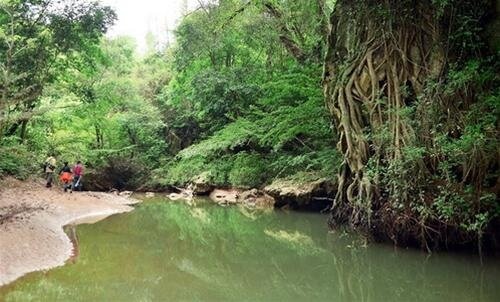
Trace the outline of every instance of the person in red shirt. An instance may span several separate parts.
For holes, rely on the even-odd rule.
[[[74,166],[73,171],[73,181],[70,193],[72,193],[72,191],[76,189],[80,189],[81,191],[81,185],[82,187],[81,181],[83,174],[83,166],[81,162],[82,161],[78,161],[76,165]]]

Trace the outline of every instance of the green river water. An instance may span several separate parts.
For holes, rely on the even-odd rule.
[[[80,254],[63,267],[43,272],[32,273],[7,286],[0,288],[0,301],[309,301],[500,301],[500,260],[486,258],[482,267],[477,256],[447,253],[428,255],[419,251],[396,249],[390,245],[366,244],[357,236],[328,232],[325,215],[281,211],[255,212],[237,207],[221,207],[199,200],[194,206],[156,199],[138,205],[135,211],[114,216],[92,225],[81,225],[76,228]]]

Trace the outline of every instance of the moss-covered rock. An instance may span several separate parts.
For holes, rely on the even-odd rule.
[[[333,196],[335,192],[335,184],[332,180],[325,178],[316,178],[303,179],[293,178],[291,179],[277,179],[263,189],[264,191],[271,196],[275,198],[277,207],[289,206],[293,209],[298,209],[320,211],[328,206],[332,201],[331,196]]]
[[[211,182],[211,177],[209,172],[203,172],[192,179],[191,183],[189,185],[187,189],[192,191],[194,195],[207,195],[213,190],[213,186]]]

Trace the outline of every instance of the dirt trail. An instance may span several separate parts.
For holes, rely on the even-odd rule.
[[[91,223],[105,218],[113,214],[127,212],[134,209],[128,205],[139,202],[136,200],[111,194],[92,192],[83,192],[65,193],[59,188],[46,189],[40,181],[21,182],[12,179],[0,180],[0,287],[30,272],[48,269],[63,265],[71,256],[73,252],[73,247],[70,240],[61,227],[71,224]]]

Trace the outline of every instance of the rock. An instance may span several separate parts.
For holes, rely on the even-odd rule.
[[[209,195],[210,199],[218,204],[223,206],[240,204],[250,208],[272,208],[275,201],[273,197],[259,190],[254,189],[243,191],[239,189],[215,189]]]
[[[251,207],[260,208],[270,208],[274,207],[275,199],[271,196],[262,191],[258,190],[254,188],[255,189],[248,190],[241,193],[238,198],[238,201],[243,204]]]
[[[82,179],[83,190],[88,191],[102,191],[104,192],[112,190],[117,190],[113,184],[113,183],[108,181],[104,176],[96,171],[91,170],[89,169],[85,174]]]
[[[282,208],[280,207],[288,206],[293,209],[298,209],[316,211],[320,211],[327,207],[332,202],[331,195],[333,197],[336,186],[332,181],[325,178],[314,178],[312,177],[304,180],[288,179],[277,179],[271,184],[265,187],[264,191],[276,199],[276,206]]]
[[[167,195],[167,199],[168,198],[172,200],[177,200],[182,198],[182,195],[177,193],[171,193]]]
[[[134,193],[131,191],[123,191],[121,192],[117,195],[122,196],[128,197],[132,195]]]
[[[155,195],[155,193],[153,192],[146,192],[145,195],[145,197],[150,198],[154,197]]]
[[[238,197],[240,193],[240,191],[235,189],[230,189],[226,190],[222,189],[215,189],[210,193],[209,198],[220,205],[237,204],[238,202]]]
[[[193,197],[186,194],[178,193],[171,193],[167,195],[168,198],[175,201],[175,200],[184,199],[190,199]]]
[[[210,183],[210,176],[209,172],[203,172],[203,173],[193,178],[189,186],[188,185],[188,190],[192,190],[193,194],[196,195],[207,195],[213,190],[213,186]]]
[[[193,199],[193,191],[186,189],[176,187],[172,187],[177,190],[178,190],[178,194],[174,192],[167,195],[168,198],[175,201],[180,199],[189,201]]]

